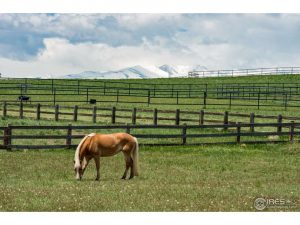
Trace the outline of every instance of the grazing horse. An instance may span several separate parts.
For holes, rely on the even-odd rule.
[[[126,133],[103,134],[99,134],[91,133],[83,138],[79,144],[76,150],[74,160],[74,168],[76,175],[76,180],[81,180],[85,170],[89,162],[93,158],[95,161],[97,174],[96,176],[96,180],[99,180],[100,176],[99,169],[100,171],[100,157],[112,156],[122,151],[124,155],[126,166],[122,179],[126,179],[127,174],[130,167],[130,175],[129,179],[133,178],[134,176],[138,176],[138,142],[136,138]]]

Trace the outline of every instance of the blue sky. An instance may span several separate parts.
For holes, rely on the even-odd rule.
[[[116,70],[136,65],[154,65],[159,66],[163,64],[180,65],[200,65],[212,69],[221,69],[290,66],[300,66],[300,14],[0,14],[0,74],[15,76],[36,75],[43,76],[82,72],[88,70],[101,71]]]

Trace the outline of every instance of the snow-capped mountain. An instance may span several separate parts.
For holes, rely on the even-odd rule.
[[[75,74],[71,74],[62,76],[61,78],[80,79],[134,79],[155,78],[163,78],[174,77],[187,76],[189,71],[203,70],[207,70],[206,67],[200,66],[199,65],[195,66],[179,66],[163,65],[159,67],[153,66],[142,66],[139,65],[131,67],[125,68],[121,70],[115,71],[98,72],[96,71],[86,71],[81,73]]]
[[[164,71],[168,73],[169,75],[169,77],[173,77],[184,76],[188,75],[189,72],[196,71],[200,71],[207,70],[207,68],[203,66],[197,65],[193,66],[179,65],[165,65],[167,64],[160,66],[159,68]]]

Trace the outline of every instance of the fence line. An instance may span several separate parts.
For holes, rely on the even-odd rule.
[[[101,130],[122,130],[140,139],[151,140],[152,142],[145,143],[142,141],[138,141],[143,145],[192,145],[215,144],[265,143],[280,143],[297,141],[295,139],[295,135],[300,135],[300,131],[295,131],[295,126],[300,126],[300,123],[292,122],[288,123],[264,123],[244,124],[240,123],[228,124],[202,125],[123,125],[101,126],[74,126],[70,124],[67,126],[15,126],[9,125],[5,127],[0,127],[0,130],[3,130],[3,136],[0,136],[4,143],[0,147],[0,148],[9,150],[14,149],[44,149],[67,148],[75,148],[76,146],[72,141],[83,138],[85,134],[73,134],[74,130],[94,129]],[[65,140],[65,144],[41,145],[14,144],[13,142],[20,139],[27,140],[36,140],[40,139],[45,140]],[[14,134],[15,131],[19,131],[22,130],[64,130],[66,135],[45,135],[43,131],[43,135]],[[270,127],[276,128],[276,131],[260,132],[255,132],[243,131],[242,128],[249,128],[250,126],[263,128]],[[138,129],[143,131],[145,129],[159,129],[164,131],[163,134],[141,134],[135,133]],[[271,135],[275,135],[279,137],[277,140],[242,140],[242,138],[248,137],[266,137]],[[223,131],[226,127],[227,132],[209,133],[190,133],[189,130],[200,131],[205,131],[213,128],[221,128]],[[215,140],[219,138],[230,138],[230,137],[236,140],[217,142]],[[167,134],[171,130],[181,131],[176,134]],[[288,127],[288,131],[278,130],[278,127]],[[214,142],[206,142],[207,138],[213,138]],[[206,138],[204,141],[193,141],[193,139],[200,139]],[[283,140],[283,137],[287,137],[287,140]],[[177,139],[171,143],[171,139]],[[153,141],[152,139],[156,139],[158,142]]]
[[[188,77],[228,77],[241,76],[262,75],[283,75],[300,74],[300,67],[274,67],[272,68],[264,68],[244,69],[223,70],[208,70],[196,71],[192,71],[188,73]]]
[[[43,115],[47,115],[46,119],[51,119],[50,115],[54,116],[52,118],[56,121],[62,120],[61,116],[65,116],[69,117],[68,119],[64,118],[63,120],[70,120],[75,122],[80,121],[86,121],[81,118],[90,118],[90,122],[94,123],[101,122],[107,122],[103,119],[109,119],[111,124],[122,123],[130,124],[136,124],[141,121],[147,120],[154,125],[158,125],[159,122],[165,121],[169,121],[176,125],[180,125],[184,122],[188,122],[199,125],[203,125],[206,123],[222,124],[226,125],[235,123],[236,122],[229,119],[236,117],[243,118],[243,121],[249,121],[250,124],[254,124],[256,119],[271,119],[281,124],[283,120],[289,120],[300,121],[300,117],[282,116],[281,114],[277,115],[263,115],[252,113],[247,114],[239,113],[232,113],[227,111],[221,112],[209,112],[204,110],[194,111],[182,110],[178,109],[174,110],[146,109],[135,108],[130,109],[111,107],[99,107],[95,106],[91,107],[80,107],[76,105],[72,107],[68,106],[53,105],[41,105],[40,103],[35,106],[33,105],[26,105],[26,107],[30,107],[32,109],[24,109],[24,105],[22,102],[19,104],[7,104],[5,101],[2,106],[2,113],[3,117],[12,116],[11,112],[15,113],[14,116],[21,119],[26,118],[33,118],[37,120],[44,118]],[[206,118],[206,116],[210,116],[219,117],[219,119]],[[254,127],[252,126],[250,131],[254,132]],[[18,107],[13,109],[8,106]],[[80,110],[85,110],[85,112],[80,112]],[[27,116],[30,112],[31,116]],[[119,112],[123,113],[120,116]],[[63,110],[70,110],[68,111],[61,111]],[[189,115],[189,118],[185,117]],[[124,120],[121,122],[120,119]],[[145,114],[147,115],[140,115]]]
[[[30,99],[30,102],[49,103],[53,103],[54,105],[61,102],[88,103],[91,101],[121,103],[129,103],[131,104],[136,103],[148,105],[188,105],[201,106],[205,108],[208,106],[226,106],[230,108],[234,106],[241,106],[254,107],[258,109],[261,107],[278,107],[286,109],[300,107],[300,93],[284,92],[276,91],[262,92],[259,88],[258,92],[240,91],[206,92],[198,92],[201,96],[194,96],[190,93],[186,94],[187,92],[169,92],[168,96],[153,96],[151,90],[142,89],[146,91],[145,94],[137,93],[134,94],[122,93],[118,89],[116,93],[105,94],[96,92],[92,92],[88,89],[83,93],[78,93],[80,94],[60,92],[60,93],[55,90],[52,94],[38,93],[33,93],[29,95],[32,97],[39,96],[38,100]],[[5,93],[0,95],[3,97],[1,101],[14,102],[19,102],[21,97],[19,93]],[[78,98],[67,99],[65,97],[78,95]],[[252,101],[244,105],[243,100]],[[46,96],[46,99],[39,99],[44,96]],[[15,100],[9,99],[4,96],[7,96]]]

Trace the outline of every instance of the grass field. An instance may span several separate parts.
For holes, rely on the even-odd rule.
[[[123,155],[101,159],[101,182],[94,181],[95,175],[95,165],[91,163],[82,181],[75,181],[73,166],[74,150],[40,150],[0,151],[0,211],[256,211],[253,205],[255,199],[259,197],[290,200],[295,204],[290,207],[268,208],[264,211],[300,211],[300,166],[300,143],[293,144],[227,145],[164,147],[152,147],[140,146],[140,162],[141,176],[129,181],[125,181],[120,179],[124,169]],[[290,76],[264,76],[229,78],[136,80],[136,82],[163,84],[170,82],[179,84],[184,83],[207,83],[214,85],[223,83],[252,82],[289,82],[296,83],[300,81],[298,75]],[[17,119],[18,112],[11,112],[8,117],[0,117],[0,126],[13,125],[66,125],[70,123],[79,125],[83,124],[87,125],[92,124],[91,118],[76,122],[71,122],[70,118],[55,122],[52,115],[45,116],[39,122],[31,118]],[[246,113],[252,112],[264,115],[273,115],[300,116],[298,110],[290,110],[285,111],[281,108],[263,108],[259,110],[242,107],[216,107],[210,106],[206,110],[217,112],[223,112],[227,110],[231,112]],[[149,108],[167,109],[200,110],[199,106],[170,106],[166,105],[150,106],[130,104],[102,103],[98,106],[107,106]],[[109,119],[102,121],[97,119],[97,124],[110,124]],[[19,140],[19,143],[32,144],[33,140]],[[23,133],[34,135],[36,131],[24,130]],[[65,134],[65,131],[54,131],[50,134]],[[171,131],[160,131],[160,133],[171,133]],[[38,142],[48,144],[45,139]],[[118,121],[126,123],[125,119]],[[141,124],[146,121],[136,121]],[[258,118],[256,122],[263,121]],[[82,81],[88,83],[94,81]]]
[[[268,145],[236,146],[184,147],[177,148],[169,147],[142,147],[140,153],[140,163],[141,175],[132,180],[126,181],[120,179],[124,168],[123,155],[101,159],[101,182],[94,181],[95,175],[95,167],[92,162],[86,172],[84,178],[81,182],[75,181],[72,161],[74,152],[65,150],[51,151],[32,151],[0,152],[0,211],[7,211],[254,211],[253,202],[258,197],[280,198],[292,201],[296,203],[295,207],[267,209],[265,211],[299,211],[300,207],[299,199],[300,187],[299,171],[300,155],[298,144],[288,144],[286,145]]]

